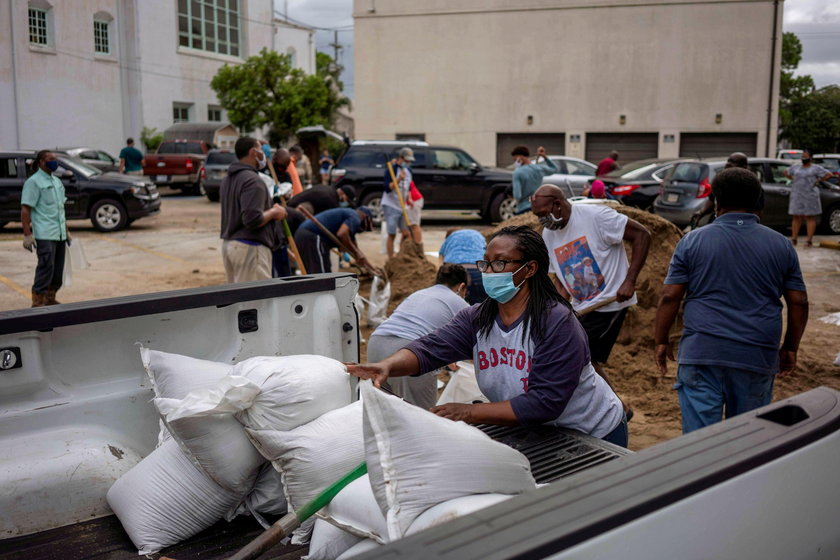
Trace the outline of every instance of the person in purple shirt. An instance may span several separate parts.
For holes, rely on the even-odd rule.
[[[451,322],[416,340],[380,362],[347,366],[350,373],[364,379],[372,379],[378,387],[391,377],[422,374],[459,360],[473,359],[479,388],[491,402],[475,404],[450,403],[432,408],[433,414],[467,423],[536,426],[545,424],[574,429],[622,446],[627,446],[627,426],[620,400],[591,365],[586,335],[569,304],[560,296],[549,277],[548,252],[540,235],[526,226],[510,226],[498,231],[489,242],[483,259],[476,263],[483,274],[483,283],[489,299],[458,312]]]

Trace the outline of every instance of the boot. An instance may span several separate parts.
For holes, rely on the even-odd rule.
[[[49,288],[45,295],[45,299],[44,304],[48,306],[51,305],[61,304],[56,299],[57,289]]]
[[[41,307],[46,305],[46,293],[38,293],[33,290],[31,294],[32,296],[32,306],[33,308],[37,307]]]

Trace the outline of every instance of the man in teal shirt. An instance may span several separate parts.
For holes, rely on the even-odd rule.
[[[36,171],[24,184],[21,201],[21,219],[24,235],[23,247],[31,252],[35,247],[38,259],[32,291],[32,307],[57,304],[56,293],[62,284],[66,245],[70,245],[71,239],[67,231],[64,206],[66,199],[64,187],[60,179],[53,174],[59,166],[55,156],[50,150],[41,150],[37,155],[32,165]]]
[[[145,164],[144,156],[139,150],[134,147],[134,139],[129,137],[126,141],[127,146],[120,151],[119,158],[120,159],[119,168],[120,173],[124,173],[130,175],[143,175],[143,168]]]
[[[525,146],[516,146],[510,154],[514,157],[516,168],[513,175],[513,196],[517,202],[516,215],[531,211],[530,197],[541,186],[543,177],[558,172],[557,166],[546,155],[544,147],[539,147],[537,153],[537,162],[542,156],[544,164],[536,163],[531,163],[529,149]]]

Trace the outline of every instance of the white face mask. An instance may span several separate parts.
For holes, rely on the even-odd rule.
[[[514,168],[518,168],[522,166],[522,163],[518,160],[517,159],[514,163]]]
[[[267,162],[265,156],[262,157],[257,159],[258,169],[261,170],[265,169],[267,166]]]

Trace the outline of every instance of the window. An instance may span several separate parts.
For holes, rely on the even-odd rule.
[[[342,167],[384,167],[387,160],[385,154],[379,151],[371,150],[350,148],[339,162]]]
[[[222,109],[217,106],[208,106],[208,113],[207,120],[211,122],[222,122]]]
[[[110,164],[115,164],[116,162],[114,158],[108,154],[102,151],[98,151],[97,154],[99,160]]]
[[[289,47],[287,50],[287,54],[289,58],[289,64],[291,68],[297,68],[297,55],[296,51],[294,47]]]
[[[48,19],[48,10],[40,8],[29,7],[29,39],[31,44],[41,46],[49,46]]]
[[[200,142],[182,142],[163,142],[158,148],[157,153],[162,154],[198,154],[202,153],[202,147]]]
[[[10,158],[6,158],[0,159],[0,179],[4,179],[17,178],[17,163],[16,158],[12,157]]]
[[[434,167],[436,169],[447,169],[452,170],[465,169],[469,169],[473,161],[462,152],[450,150],[433,150]]]
[[[774,184],[778,184],[785,185],[790,183],[790,180],[786,177],[785,173],[791,166],[787,164],[771,163],[769,164],[772,175],[772,180],[770,181]]]
[[[765,182],[763,163],[752,163],[754,164],[749,164],[749,168],[758,178],[761,183]]]
[[[239,56],[240,48],[239,0],[178,0],[179,46],[226,55]]]
[[[661,181],[665,179],[669,172],[673,167],[673,165],[668,165],[654,172],[651,176],[654,180]]]
[[[185,122],[189,122],[190,118],[190,110],[191,104],[175,103],[173,105],[173,123]]]
[[[396,133],[395,138],[396,140],[409,141],[426,141],[425,133]]]
[[[574,175],[580,175],[594,177],[595,175],[596,168],[590,164],[571,160],[566,160],[567,173]]]
[[[111,54],[109,29],[110,27],[110,22],[101,20],[94,19],[94,49],[96,54],[107,55]]]

